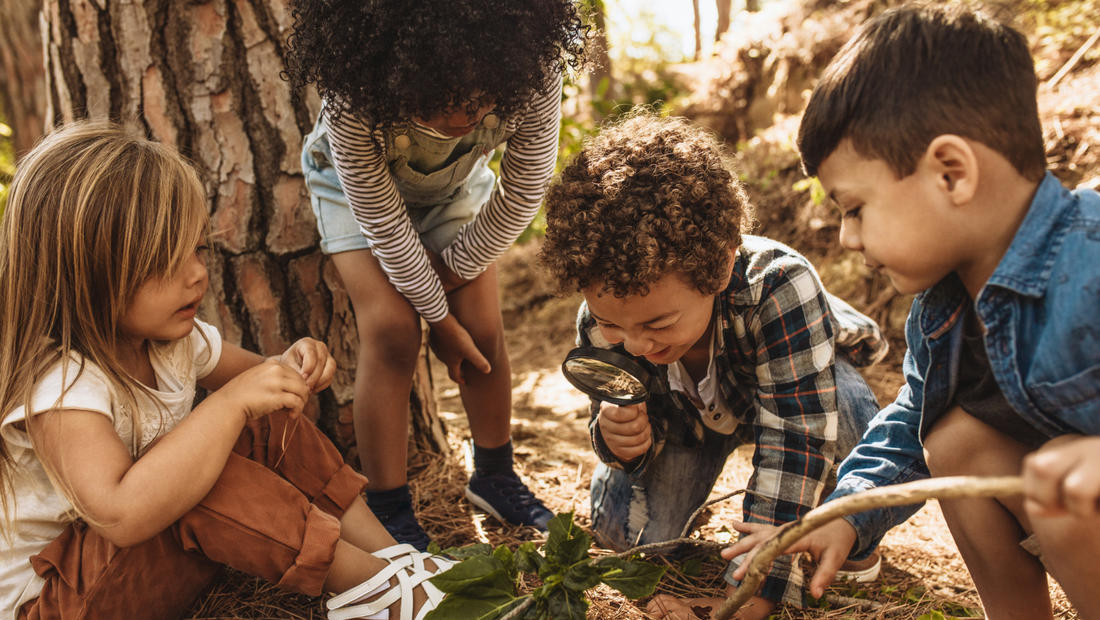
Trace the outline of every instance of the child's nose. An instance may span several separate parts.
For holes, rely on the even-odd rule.
[[[853,251],[863,251],[862,243],[859,235],[858,226],[847,220],[842,220],[840,231],[840,244],[846,249]]]
[[[208,278],[208,271],[205,264],[205,260],[197,253],[189,260],[187,267],[187,274],[188,284],[192,286],[204,281]]]
[[[635,356],[643,356],[651,353],[654,346],[654,340],[645,337],[640,334],[628,334],[623,341],[624,347],[629,353]]]

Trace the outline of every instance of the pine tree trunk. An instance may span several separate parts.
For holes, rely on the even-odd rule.
[[[216,253],[209,265],[210,287],[199,316],[218,327],[225,339],[267,356],[280,353],[300,337],[309,336],[327,342],[339,366],[332,388],[313,398],[308,412],[348,455],[355,440],[350,418],[358,344],[354,313],[335,265],[322,254],[299,159],[303,138],[311,128],[321,102],[313,91],[294,104],[288,84],[280,78],[286,41],[292,25],[283,0],[218,0],[202,3],[163,0],[46,0],[44,16],[48,105],[45,116],[66,122],[83,117],[112,119],[176,149],[195,163],[207,181]],[[432,394],[426,355],[422,355],[410,399],[417,445],[443,453],[449,450]]]
[[[692,60],[697,61],[701,60],[702,44],[701,18],[699,0],[692,0],[693,4],[693,23],[695,38],[694,59]]]
[[[723,34],[728,31],[730,24],[732,5],[732,0],[716,0],[717,16],[717,23],[715,37],[715,42],[720,41]]]
[[[606,8],[604,0],[589,0],[588,5],[591,15],[592,22],[596,29],[595,37],[591,41],[589,45],[589,52],[594,60],[594,65],[588,77],[589,83],[589,94],[593,102],[614,101],[617,97],[617,88],[612,71],[612,64],[609,54],[609,46],[606,29]],[[603,120],[602,108],[597,108],[595,122],[597,123]]]
[[[41,0],[0,0],[0,87],[0,111],[12,131],[11,142],[17,155],[30,149],[46,128],[44,114],[46,106],[40,18]]]

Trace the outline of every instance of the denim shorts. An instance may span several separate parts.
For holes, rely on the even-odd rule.
[[[326,133],[309,135],[302,153],[302,164],[313,211],[321,239],[320,246],[323,253],[330,254],[370,248],[371,244],[363,233],[349,205],[336,170],[332,164],[331,154]],[[496,183],[496,177],[488,167],[488,157],[475,166],[463,186],[448,194],[440,197],[437,204],[407,206],[408,215],[424,246],[437,254],[452,243],[463,226],[472,221],[490,197]]]

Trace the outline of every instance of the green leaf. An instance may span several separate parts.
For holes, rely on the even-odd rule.
[[[515,558],[511,550],[504,545],[499,545],[493,552],[492,556],[500,561],[512,581],[515,581],[518,577]]]
[[[590,563],[579,563],[569,568],[564,577],[562,583],[567,588],[581,593],[600,584],[607,569],[595,565]]]
[[[605,574],[603,581],[609,586],[619,591],[629,599],[636,599],[651,595],[665,572],[666,568],[643,562],[625,562],[618,574]]]
[[[493,548],[490,544],[484,543],[477,544],[461,547],[451,547],[438,552],[438,554],[449,556],[458,560],[463,560],[477,556],[488,556],[492,554]]]
[[[548,596],[548,608],[549,616],[555,620],[585,620],[587,608],[589,604],[582,594],[565,588],[558,588]]]
[[[437,607],[426,615],[424,620],[493,620],[502,616],[521,603],[526,597],[519,598],[500,596],[495,597],[469,596],[452,594],[445,597]]]
[[[500,560],[490,556],[475,556],[456,565],[447,571],[432,577],[429,581],[440,590],[446,593],[462,593],[472,596],[467,590],[476,586],[480,586],[491,589],[498,589],[511,595],[514,591],[512,581]]]
[[[537,573],[545,562],[544,557],[537,551],[535,543],[531,542],[525,542],[519,546],[515,553],[516,566],[519,571],[531,573]]]
[[[941,612],[937,610],[921,616],[916,619],[918,620],[946,620],[945,616]]]
[[[701,557],[697,557],[683,562],[680,567],[680,572],[685,576],[694,577],[700,575],[703,561]]]
[[[573,522],[573,512],[560,513],[550,520],[548,524],[549,534],[543,552],[548,560],[552,560],[565,567],[569,566],[586,558],[588,550],[591,546],[591,537]]]
[[[435,541],[431,541],[427,548],[427,552],[434,555],[442,555],[442,550],[439,546]]]

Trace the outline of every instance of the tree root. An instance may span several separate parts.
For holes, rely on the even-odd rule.
[[[978,477],[961,476],[928,479],[869,490],[829,502],[809,512],[801,518],[783,526],[760,547],[738,589],[711,617],[715,620],[728,620],[755,594],[773,561],[789,547],[807,534],[838,518],[870,509],[914,504],[929,499],[952,499],[976,497],[1004,497],[1022,494],[1022,479],[1018,477]]]

